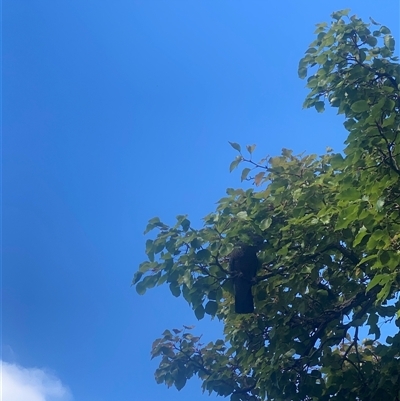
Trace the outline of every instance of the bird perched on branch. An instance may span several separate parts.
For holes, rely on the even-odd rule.
[[[252,292],[252,287],[255,282],[254,280],[260,264],[257,255],[257,253],[261,248],[263,241],[261,237],[257,236],[253,245],[246,244],[240,241],[231,253],[229,259],[229,269],[233,274],[233,278],[235,301],[235,313],[242,314],[254,313],[254,304]]]

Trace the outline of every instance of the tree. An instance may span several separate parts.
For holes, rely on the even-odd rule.
[[[174,296],[183,296],[200,320],[206,313],[223,321],[225,338],[205,345],[192,332],[193,327],[165,331],[153,344],[152,357],[162,357],[156,373],[157,382],[182,388],[191,376],[199,375],[204,390],[226,396],[233,400],[336,400],[400,400],[400,259],[400,154],[399,150],[400,114],[400,68],[394,53],[394,41],[389,29],[372,20],[369,25],[345,10],[331,14],[334,21],[317,25],[315,41],[309,47],[299,65],[299,77],[307,78],[308,95],[303,106],[322,112],[326,104],[336,108],[345,118],[344,126],[349,132],[344,153],[334,153],[330,148],[325,155],[295,155],[285,148],[278,157],[268,157],[258,162],[252,159],[256,145],[247,146],[245,155],[238,143],[230,143],[239,154],[231,165],[231,170],[245,162],[241,178],[255,184],[249,189],[227,189],[227,196],[219,200],[217,210],[204,217],[204,227],[195,230],[186,216],[178,216],[176,224],[170,228],[157,218],[151,219],[145,232],[158,229],[156,237],[146,241],[146,252],[149,260],[142,263],[133,281],[139,294],[156,285],[167,283]],[[258,255],[261,266],[252,286],[255,305],[255,312],[243,315],[234,313],[233,288],[234,274],[229,269],[229,257],[238,241],[252,246],[255,235],[263,238],[263,245]],[[390,323],[398,332],[382,339],[380,327]]]

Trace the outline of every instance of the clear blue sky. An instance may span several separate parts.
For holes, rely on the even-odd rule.
[[[187,214],[199,226],[201,217],[211,212],[227,187],[241,186],[238,174],[229,174],[228,165],[236,155],[227,140],[245,144],[258,143],[258,157],[277,154],[282,147],[322,154],[328,145],[339,151],[346,136],[341,117],[330,111],[322,115],[301,107],[306,91],[297,74],[297,63],[313,39],[314,23],[330,20],[330,12],[347,7],[366,20],[370,16],[391,28],[395,38],[399,39],[399,1],[329,1],[149,0],[46,0],[3,0],[3,86],[2,343],[2,355],[9,381],[22,392],[21,381],[32,378],[30,391],[36,391],[38,401],[68,400],[68,393],[73,401],[170,401],[207,399],[195,380],[180,392],[155,383],[153,374],[158,362],[149,360],[151,343],[165,329],[194,324],[207,340],[222,336],[220,323],[206,319],[199,323],[183,300],[172,297],[166,288],[158,288],[140,297],[130,285],[134,271],[145,258],[143,232],[148,220],[156,215],[171,224],[177,214]],[[31,401],[14,396],[3,401]]]

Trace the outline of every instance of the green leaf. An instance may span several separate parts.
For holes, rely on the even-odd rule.
[[[380,252],[379,259],[383,266],[387,265],[390,262],[391,258],[391,256],[389,252],[385,250],[384,250]]]
[[[246,211],[242,211],[238,213],[237,214],[238,219],[245,220],[248,218],[248,215]]]
[[[386,245],[385,244],[389,242],[389,238],[386,232],[380,229],[376,229],[371,235],[366,246],[367,249],[372,251],[382,247]]]
[[[375,336],[375,340],[379,339],[381,334],[381,332],[378,326],[376,325],[371,327],[370,328],[370,329],[368,333],[369,334],[374,334]]]
[[[161,222],[159,218],[160,217],[155,217],[149,220],[149,224],[156,224]]]
[[[385,203],[385,200],[381,198],[379,199],[378,200],[375,207],[377,211],[381,211]]]
[[[368,36],[366,39],[366,43],[367,43],[371,46],[373,47],[376,46],[378,41],[377,40],[374,36]]]
[[[379,30],[381,33],[387,35],[385,34],[389,34],[391,33],[390,29],[385,26],[382,26]]]
[[[340,20],[342,16],[347,16],[350,11],[350,9],[345,9],[343,10],[342,10],[335,12],[331,14],[331,17],[337,20]]]
[[[366,291],[367,292],[369,291],[377,285],[383,285],[389,281],[389,279],[388,275],[381,274],[377,274],[369,283],[367,286]]]
[[[352,187],[342,190],[341,192],[338,196],[338,199],[343,200],[349,200],[347,201],[357,200],[361,199],[361,194],[356,188]]]
[[[359,208],[358,204],[353,203],[343,208],[339,214],[335,228],[335,231],[345,228],[346,228],[354,222],[358,220],[358,216]]]
[[[228,141],[231,146],[236,150],[239,152],[241,152],[241,146],[237,143]]]
[[[353,247],[354,247],[360,244],[364,237],[369,234],[368,233],[367,230],[365,226],[362,226],[358,232],[353,242]]]
[[[187,380],[185,376],[185,373],[181,371],[177,371],[174,375],[174,382],[175,386],[179,392],[185,385]]]
[[[314,106],[315,106],[316,111],[320,113],[324,112],[325,108],[325,105],[323,101],[320,101],[316,102]]]
[[[160,273],[150,275],[145,277],[142,281],[143,287],[144,285],[146,289],[153,288],[157,283],[161,275],[161,272],[158,272]]]
[[[271,218],[267,218],[263,220],[262,220],[259,227],[260,227],[261,230],[266,230],[270,227],[272,223],[272,219]]]
[[[154,241],[150,239],[149,238],[146,242],[146,252],[147,254],[152,252],[153,245]]]
[[[190,222],[189,220],[185,218],[181,223],[181,224],[183,231],[186,231],[184,232],[188,231],[189,227],[190,229]]]
[[[138,283],[143,275],[143,273],[139,271],[138,271],[136,272],[135,273],[132,281],[132,285],[134,285]]]
[[[394,38],[390,35],[386,35],[385,37],[384,35],[384,44],[389,50],[394,51],[395,47],[395,42]]]
[[[250,155],[251,154],[254,152],[254,151],[256,147],[256,144],[252,144],[254,145],[246,145],[246,148]]]
[[[310,54],[317,53],[317,49],[313,48],[310,48],[305,52]]]
[[[254,181],[255,185],[259,186],[261,182],[265,175],[265,172],[261,172],[255,175],[257,176],[254,177]]]
[[[210,315],[215,316],[216,313],[218,309],[218,305],[217,303],[213,301],[208,301],[205,307],[205,312]]]
[[[283,355],[287,358],[291,358],[294,355],[296,354],[296,350],[295,349],[291,349],[288,351]]]
[[[392,111],[396,105],[396,103],[391,99],[389,99],[387,98],[384,105],[385,109],[389,111]]]
[[[367,262],[373,261],[373,260],[377,259],[377,256],[375,255],[369,255],[365,257],[361,259],[361,260],[357,265],[357,266],[361,266],[365,264]]]
[[[300,79],[303,79],[307,77],[307,68],[305,67],[299,67],[298,70],[298,75]]]
[[[367,111],[369,108],[368,102],[364,100],[361,100],[354,102],[351,107],[352,111],[356,112],[357,113]]]
[[[170,285],[169,287],[171,292],[175,297],[179,297],[181,294],[181,290],[179,286],[175,283],[170,283]]]
[[[392,126],[395,122],[397,116],[396,113],[393,113],[389,116],[391,117],[386,118],[383,122],[382,127],[385,127]],[[392,111],[392,108],[391,109]]]
[[[370,17],[369,18],[370,20],[373,25],[381,25],[381,24],[377,22],[373,19]]]
[[[331,157],[330,162],[332,166],[334,169],[338,169],[342,167],[343,165],[344,158],[343,157],[340,153],[336,153]]]
[[[194,311],[196,318],[199,320],[203,319],[204,315],[205,315],[205,311],[203,306],[201,305],[199,305]]]
[[[244,168],[241,175],[241,181],[247,180],[246,179],[248,175],[251,170],[250,168]]]
[[[359,53],[357,58],[358,62],[362,63],[364,62],[366,58],[366,54],[363,50],[359,50]],[[376,38],[371,37],[374,39]]]
[[[243,160],[241,156],[237,156],[234,161],[231,162],[230,167],[230,172],[231,172],[237,167],[239,163]]]
[[[384,302],[387,298],[390,292],[391,288],[391,282],[386,282],[386,283],[379,293],[378,292],[377,298],[377,302]]]
[[[208,249],[200,249],[196,254],[196,259],[200,261],[208,261],[210,259],[211,253]]]
[[[136,286],[136,290],[139,295],[141,295],[145,294],[145,293],[147,289],[146,285],[142,282],[139,282]]]

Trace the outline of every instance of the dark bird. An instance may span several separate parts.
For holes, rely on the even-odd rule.
[[[250,245],[242,243],[239,243],[237,247],[231,252],[229,262],[229,269],[233,274],[233,278],[235,301],[235,313],[242,314],[254,313],[254,304],[252,292],[252,287],[255,282],[254,280],[260,264],[256,253],[260,250],[260,244]]]

